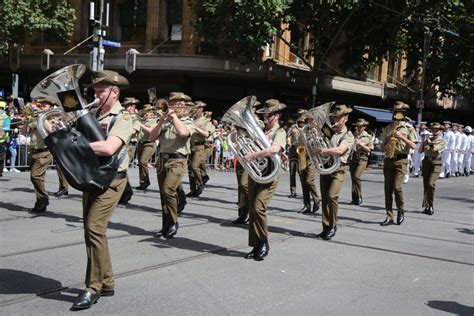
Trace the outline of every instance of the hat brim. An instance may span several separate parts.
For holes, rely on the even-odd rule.
[[[282,104],[277,105],[279,106],[268,108],[263,108],[256,111],[256,113],[261,114],[269,114],[279,112],[285,109],[286,107],[286,105]]]
[[[116,86],[120,88],[121,89],[126,89],[130,86],[129,85],[128,79],[120,75],[118,75],[118,79],[115,83],[115,81],[110,81],[109,78],[105,77],[94,79],[90,85],[90,86],[94,87],[100,85],[112,86]]]

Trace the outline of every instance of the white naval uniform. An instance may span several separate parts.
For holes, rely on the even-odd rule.
[[[472,165],[473,160],[472,159],[474,148],[474,135],[470,134],[469,136],[468,134],[468,139],[467,144],[468,142],[467,149],[467,150],[465,154],[465,165],[466,171],[468,174],[472,171],[474,170],[473,166]]]
[[[448,131],[444,133],[443,138],[445,139],[446,143],[446,149],[443,153],[443,169],[441,174],[440,177],[444,177],[445,174],[452,174],[451,163],[452,157],[452,153],[454,149],[454,133],[450,130],[448,130]]]
[[[451,167],[452,172],[454,173],[458,172],[458,159],[460,147],[461,135],[457,130],[454,134],[454,146],[451,161],[452,166]]]

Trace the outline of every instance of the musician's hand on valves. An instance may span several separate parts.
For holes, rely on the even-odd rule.
[[[396,131],[394,134],[394,135],[397,139],[401,139],[404,138],[403,132],[402,134],[400,131]]]
[[[318,147],[314,147],[313,149],[312,147],[312,153],[317,156],[320,155],[324,154],[323,153],[323,149]]]
[[[249,153],[243,156],[243,157],[246,162],[250,162],[256,159],[256,153],[254,152],[250,153]]]

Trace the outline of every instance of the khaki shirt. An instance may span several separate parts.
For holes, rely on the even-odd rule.
[[[364,130],[360,135],[356,133],[354,136],[355,136],[355,140],[358,140],[363,144],[370,148],[370,150],[374,150],[374,146],[372,138],[370,134],[369,134]],[[362,147],[363,146],[355,145],[354,151],[353,155],[362,156],[368,156],[369,152],[365,151]]]
[[[340,146],[338,145],[345,144],[348,148],[348,150],[341,156],[340,157],[341,162],[345,164],[347,163],[349,156],[351,152],[351,148],[353,147],[355,140],[353,135],[352,132],[348,131],[346,126],[341,131],[335,134],[334,137],[336,147]]]
[[[210,132],[210,134],[206,141],[212,143],[213,139],[213,136],[215,132],[216,128],[214,125],[213,123],[212,125],[211,119],[206,119],[207,121],[207,126]]]
[[[424,149],[425,157],[429,157],[435,159],[441,159],[443,151],[446,149],[447,142],[446,141],[442,136],[439,136],[435,139],[434,139],[432,143],[424,143]]]
[[[395,130],[400,131],[406,138],[415,143],[415,144],[419,142],[416,131],[413,126],[406,122],[401,122],[401,124],[396,127],[393,123],[387,126],[382,132],[381,136],[382,146],[385,146],[391,138],[392,134]],[[410,148],[405,142],[400,140],[396,142],[395,150],[395,154],[409,154]]]
[[[30,123],[29,128],[31,135],[30,141],[30,145],[32,149],[42,149],[46,148],[46,146],[44,142],[37,129],[37,119]]]
[[[128,156],[128,145],[130,141],[133,129],[133,125],[131,116],[128,112],[124,111],[119,101],[117,101],[114,105],[109,112],[103,115],[99,115],[98,119],[101,129],[104,130],[107,136],[115,136],[121,139],[123,143],[118,152],[118,157],[120,161],[118,172],[126,171],[128,168],[129,159]],[[116,117],[115,121],[111,129],[109,125],[115,115]]]
[[[132,121],[133,130],[132,137],[131,141],[137,142],[137,138],[138,134],[141,129],[141,124],[139,116],[135,113],[131,113],[133,114],[130,114]]]
[[[197,127],[203,130],[209,132],[210,130],[210,126],[208,125],[211,125],[207,119],[203,116],[199,118],[194,120],[195,127]],[[196,131],[192,134],[191,139],[191,144],[198,142],[205,142],[208,137],[204,137],[198,132]]]
[[[280,145],[281,149],[281,151],[284,151],[286,146],[286,133],[284,129],[278,126],[266,131],[265,130],[265,134],[272,144],[276,144]]]
[[[291,128],[290,132],[288,133],[289,143],[290,146],[298,146],[300,142],[301,129],[298,127],[293,127],[295,128]]]
[[[176,129],[172,123],[173,122],[166,122],[163,126],[161,130],[160,139],[160,153],[172,154],[177,153],[185,155],[189,155],[191,152],[190,140],[190,136],[186,137],[177,137]],[[179,118],[183,124],[187,127],[191,135],[195,132],[195,127],[194,120],[188,117]]]
[[[144,143],[149,141],[149,134],[145,132],[141,127],[138,136],[138,142],[140,143]],[[156,126],[157,125],[156,118],[149,118],[148,120],[147,118],[143,124],[147,127],[152,128]]]

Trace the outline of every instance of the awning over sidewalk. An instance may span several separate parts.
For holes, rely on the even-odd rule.
[[[384,123],[391,123],[392,121],[392,112],[388,110],[370,108],[366,107],[358,106],[354,106],[355,110],[370,116],[374,118],[377,122]]]

